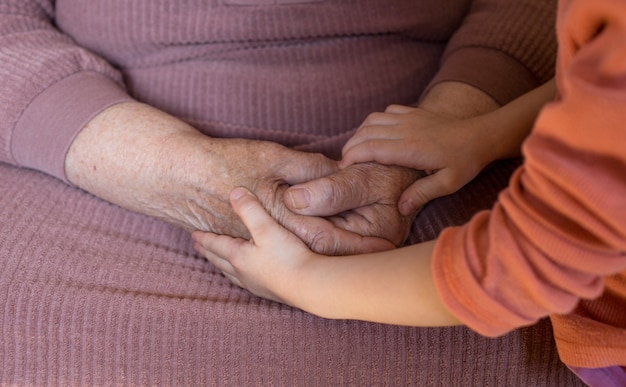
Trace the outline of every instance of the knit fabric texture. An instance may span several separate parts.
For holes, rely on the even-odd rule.
[[[200,385],[353,386],[357,385],[474,386],[583,386],[560,361],[554,345],[550,323],[546,320],[496,339],[485,338],[464,327],[423,329],[349,321],[324,320],[295,309],[258,298],[228,282],[215,268],[193,252],[188,234],[165,223],[121,209],[41,173],[0,164],[0,219],[8,220],[0,225],[0,385]],[[487,173],[457,195],[428,205],[414,226],[413,240],[432,237],[445,224],[463,222],[465,217],[494,199],[494,188],[505,183],[515,164],[503,164]]]

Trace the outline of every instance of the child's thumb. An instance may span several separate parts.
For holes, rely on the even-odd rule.
[[[249,231],[253,239],[257,240],[257,237],[262,237],[261,234],[268,230],[270,230],[278,224],[275,221],[267,212],[254,194],[245,188],[239,187],[233,190],[230,195],[230,201],[234,211],[241,219]]]

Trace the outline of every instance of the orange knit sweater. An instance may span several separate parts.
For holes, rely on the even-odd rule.
[[[445,302],[460,319],[482,335],[497,336],[520,326],[532,324],[542,317],[550,315],[561,359],[568,365],[593,368],[626,364],[626,9],[625,2],[618,0],[564,0],[560,2],[557,29],[559,48],[557,72],[558,98],[543,110],[523,148],[525,160],[492,210],[477,214],[468,225],[444,231],[437,243],[433,268],[439,289]]]

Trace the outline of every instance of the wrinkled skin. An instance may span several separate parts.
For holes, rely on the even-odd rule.
[[[293,214],[284,206],[283,197],[287,186],[329,176],[338,171],[337,163],[321,155],[297,151],[269,142],[240,139],[217,139],[208,137],[181,121],[149,106],[136,103],[125,103],[107,109],[92,120],[79,134],[72,145],[66,159],[66,175],[71,182],[99,197],[128,209],[163,220],[190,231],[199,230],[248,238],[250,234],[231,208],[228,198],[233,189],[240,186],[248,188],[257,195],[264,206],[283,225],[305,241],[313,250],[326,254],[347,254],[390,249],[405,237],[409,222],[401,218],[392,204],[404,187],[398,186],[372,200],[370,209],[356,209],[328,219]],[[394,175],[388,173],[394,168],[383,167],[371,168],[371,175],[359,167],[337,174],[358,184],[369,181],[385,181],[385,190]],[[348,197],[358,190],[349,188],[331,192],[331,196]],[[412,173],[398,170],[399,174],[410,184]]]
[[[305,241],[312,250],[328,255],[347,254],[385,250],[398,246],[405,240],[414,216],[401,216],[397,209],[397,201],[403,190],[415,180],[417,173],[409,169],[362,163],[338,172],[335,163],[320,155],[295,151],[273,143],[245,140],[217,140],[226,143],[219,147],[225,155],[240,154],[235,158],[228,158],[230,166],[223,170],[228,176],[223,187],[213,184],[213,195],[202,195],[207,203],[204,210],[205,215],[196,219],[204,223],[195,229],[206,229],[223,234],[248,238],[249,234],[230,206],[228,196],[235,186],[243,186],[251,190],[270,214],[282,225]],[[285,205],[285,193],[290,184],[302,183],[326,175],[320,181],[319,200],[328,201],[327,209],[338,209],[322,215],[326,218],[293,213]],[[342,208],[337,204],[351,200],[354,195],[361,195],[361,201],[368,203],[357,208]]]
[[[405,241],[417,211],[404,216],[398,211],[398,201],[402,192],[420,176],[420,172],[406,168],[391,166],[385,166],[374,163],[365,163],[350,166],[335,173],[317,180],[301,184],[287,191],[285,195],[285,203],[293,211],[299,214],[311,216],[326,216],[332,223],[341,228],[353,231],[361,235],[376,236],[387,240],[397,247]],[[294,188],[302,189],[308,192],[310,203],[309,208],[298,208],[297,202],[294,198]],[[333,254],[340,254],[342,251],[336,250]],[[332,249],[323,249],[327,251]]]
[[[398,195],[402,192],[402,187],[398,186],[394,193],[373,203],[371,209],[360,208],[327,218],[306,216],[293,213],[285,205],[283,197],[290,184],[296,184],[337,172],[336,163],[321,155],[295,151],[273,143],[245,140],[215,140],[224,142],[220,148],[224,155],[237,154],[241,156],[224,159],[229,166],[222,169],[227,178],[222,179],[222,183],[212,185],[212,194],[204,195],[204,215],[197,218],[199,230],[205,229],[222,234],[249,238],[249,234],[232,209],[228,200],[229,193],[237,186],[246,187],[254,193],[272,217],[307,243],[312,250],[329,255],[377,251],[390,249],[402,242],[406,236],[410,223],[409,219],[401,217],[395,209]],[[339,172],[340,176],[367,181],[370,177],[364,175],[364,168],[356,167],[346,172]],[[382,181],[383,171],[389,168],[377,167],[370,170],[376,170],[381,177],[370,181]],[[399,175],[407,179],[414,174],[404,169]],[[332,196],[344,196],[354,191],[329,193]],[[396,174],[384,176],[389,186]]]

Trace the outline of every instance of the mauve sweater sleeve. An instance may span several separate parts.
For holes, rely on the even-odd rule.
[[[557,81],[560,97],[544,108],[523,148],[525,160],[492,210],[479,213],[466,226],[444,230],[436,244],[433,262],[435,281],[445,303],[459,319],[484,336],[497,336],[551,314],[566,314],[573,310],[581,299],[593,299],[601,295],[605,287],[605,279],[626,271],[626,114],[626,39],[626,9],[613,0],[571,1],[571,6],[563,6],[558,26],[560,47]]]
[[[0,161],[39,170],[65,180],[64,167],[65,156],[74,137],[91,118],[110,105],[131,99],[124,90],[120,74],[102,59],[74,44],[72,40],[54,27],[54,2],[42,0],[0,0]]]
[[[446,81],[460,81],[481,89],[501,104],[505,104],[528,91],[544,83],[553,77],[556,53],[556,41],[554,29],[557,0],[473,0],[462,23],[450,40],[443,55],[440,69],[428,87],[427,91],[436,84]]]

